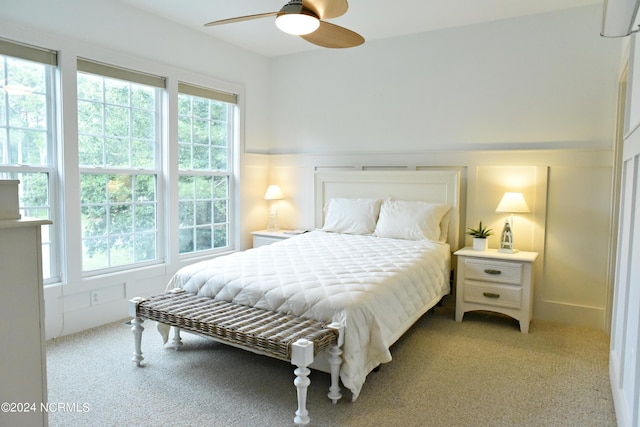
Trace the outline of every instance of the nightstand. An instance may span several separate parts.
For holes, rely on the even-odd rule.
[[[250,232],[253,236],[253,247],[256,248],[260,246],[266,245],[293,237],[296,234],[287,233],[288,230],[282,230],[274,231],[263,230],[259,231]]]
[[[512,254],[501,253],[494,249],[490,249],[486,251],[475,251],[470,248],[464,248],[454,252],[457,256],[456,305],[455,320],[461,322],[466,311],[483,310],[501,313],[509,316],[519,321],[521,333],[528,333],[533,307],[533,265],[539,253],[522,251]]]

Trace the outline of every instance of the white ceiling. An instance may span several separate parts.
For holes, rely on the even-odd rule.
[[[416,33],[547,12],[593,4],[602,4],[603,0],[395,0],[349,0],[349,11],[343,16],[329,21],[357,32],[370,41]],[[268,12],[277,12],[288,0],[119,0],[124,3],[160,16],[185,26],[268,57],[272,57],[321,48],[309,43],[298,37],[282,33],[275,26],[274,17],[230,24],[218,27],[204,27],[205,23],[216,20]]]

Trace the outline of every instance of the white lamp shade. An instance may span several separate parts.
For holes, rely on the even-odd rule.
[[[310,34],[318,29],[320,25],[320,21],[315,17],[305,13],[284,13],[278,15],[275,22],[277,27],[282,31],[289,34],[300,35]]]
[[[269,185],[265,194],[264,199],[267,200],[279,200],[284,199],[283,193],[282,192],[278,185]]]
[[[506,192],[503,196],[497,208],[496,207],[496,212],[503,213],[529,213],[530,210],[522,194],[523,193],[511,192]]]

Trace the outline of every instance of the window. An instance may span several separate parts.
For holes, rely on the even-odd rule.
[[[23,217],[53,220],[58,208],[55,203],[59,198],[56,193],[55,146],[56,148],[55,115],[55,98],[54,81],[57,64],[57,56],[56,52],[16,43],[0,39],[0,179],[16,179],[20,181],[19,190],[19,202],[20,212]],[[55,231],[61,227],[54,220],[54,225],[42,226],[42,257],[44,284],[59,281],[60,271],[58,259],[59,250],[56,244]]]
[[[236,99],[234,95],[180,83],[178,100],[179,184],[179,254],[186,254],[205,251],[220,251],[230,248],[230,221],[232,217],[231,206],[232,160]]]
[[[162,78],[79,59],[77,82],[78,104],[78,148],[79,154],[82,243],[82,271],[87,272],[124,269],[129,267],[159,262],[163,256],[161,236],[158,231],[161,223],[160,213],[161,159],[160,105],[161,89],[166,85]]]

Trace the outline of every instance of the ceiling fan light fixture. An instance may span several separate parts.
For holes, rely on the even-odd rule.
[[[317,30],[320,26],[320,22],[317,16],[312,11],[305,7],[299,2],[292,1],[283,7],[278,14],[276,20],[277,27],[283,32],[294,35],[302,35],[309,34]]]

